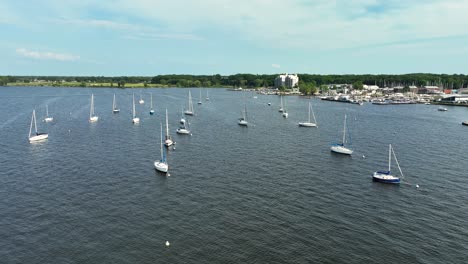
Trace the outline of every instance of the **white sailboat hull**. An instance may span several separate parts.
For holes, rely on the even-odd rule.
[[[183,117],[180,121],[180,124],[185,124],[186,122],[186,121]]]
[[[388,173],[376,172],[374,172],[373,175],[373,180],[379,182],[387,183],[398,184],[400,183],[400,178],[396,176],[392,175]]]
[[[173,141],[170,139],[166,139],[164,143],[164,145],[168,147],[172,145],[173,145]]]
[[[248,126],[248,122],[244,120],[239,120],[238,124],[242,126]]]
[[[97,122],[99,118],[98,116],[93,116],[89,118],[89,122]]]
[[[191,111],[185,111],[184,114],[187,115],[193,115],[195,114]]]
[[[288,118],[288,113],[285,112],[281,115],[285,118]]]
[[[314,123],[308,122],[300,122],[298,125],[302,127],[316,127],[318,126]]]
[[[283,108],[280,108],[278,111],[282,113],[284,110]]]
[[[120,111],[120,109],[113,109],[113,113],[119,113]]]
[[[53,121],[53,117],[47,117],[43,120],[46,122],[52,122]]]
[[[155,169],[161,172],[167,173],[168,171],[168,164],[160,161],[155,161],[154,164]]]
[[[135,125],[136,124],[140,122],[140,119],[137,117],[136,117],[132,119],[132,121]]]
[[[42,133],[34,136],[29,137],[29,141],[32,142],[44,140],[48,138],[48,134],[46,133]]]
[[[144,100],[142,99],[140,99],[139,102],[139,104],[144,104]]]
[[[175,131],[179,134],[190,134],[190,131],[184,128],[180,128]]]
[[[353,153],[353,150],[347,148],[343,146],[337,145],[339,146],[333,146],[331,147],[331,151],[337,153],[341,154],[350,155]]]

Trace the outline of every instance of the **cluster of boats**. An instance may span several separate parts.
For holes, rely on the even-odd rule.
[[[389,145],[389,157],[388,170],[382,171],[377,171],[373,173],[372,177],[373,181],[384,183],[389,183],[396,184],[400,183],[403,174],[400,167],[394,151],[391,145]],[[343,130],[343,135],[342,139],[340,143],[333,144],[330,148],[331,152],[346,155],[352,155],[354,151],[350,148],[349,143],[349,137],[347,137],[347,116],[346,113],[344,117]],[[301,127],[318,127],[315,115],[310,102],[309,101],[308,108],[308,120],[305,122],[300,122],[297,124]],[[247,115],[247,109],[244,104],[244,108],[241,112],[242,116],[238,119],[238,124],[242,126],[248,126]],[[282,96],[280,98],[280,106],[278,111],[286,118],[288,117],[287,111]],[[391,164],[392,158],[391,154],[393,154],[393,157],[396,162],[400,175],[396,175],[392,174],[391,169]],[[271,102],[267,104],[271,107]],[[313,122],[311,121],[311,117],[313,117]]]
[[[388,170],[382,171],[377,171],[373,173],[372,177],[374,181],[386,183],[399,183],[403,175],[395,153],[391,144],[389,145]],[[165,115],[165,136],[163,133],[163,125],[161,122],[160,149],[161,155],[160,159],[154,161],[154,166],[156,170],[164,173],[168,176],[169,167],[166,154],[166,149],[175,148],[175,143],[169,132],[168,113],[166,108]],[[183,135],[192,135],[189,126],[188,116],[194,116],[195,113],[193,105],[191,92],[189,90],[188,95],[188,103],[186,108],[182,110],[182,116],[180,120],[180,126],[175,132]],[[345,113],[343,125],[343,134],[341,142],[334,144],[330,147],[330,151],[336,153],[346,155],[352,155],[354,151],[350,147],[349,133],[347,133],[347,117]],[[35,142],[44,140],[48,138],[48,134],[38,132],[38,129],[35,108],[32,113],[29,135],[29,142]],[[308,120],[303,122],[299,122],[297,126],[304,127],[318,127],[315,115],[310,101],[308,107]],[[91,93],[89,122],[93,123],[98,121],[99,117],[95,114],[94,107],[94,95]],[[241,112],[241,116],[238,121],[239,126],[249,126],[247,115],[247,106],[245,105]],[[133,93],[132,104],[132,124],[138,124],[140,120],[136,112],[135,96]],[[279,111],[284,118],[288,118],[288,112],[282,96],[281,95]],[[397,165],[400,175],[396,175],[392,174],[391,169],[392,158]],[[120,112],[116,102],[115,94],[114,94],[112,107],[112,111],[115,115]],[[46,104],[46,115],[43,122],[52,122],[54,119],[49,113],[48,107]],[[153,99],[151,94],[151,103],[149,114],[154,116]],[[139,104],[144,104],[144,100],[140,97]],[[197,104],[202,105],[200,89],[200,99]],[[468,126],[468,120],[461,123]],[[210,100],[207,93],[205,100],[208,101]],[[441,108],[438,111],[447,111]],[[267,104],[271,107],[271,102]]]

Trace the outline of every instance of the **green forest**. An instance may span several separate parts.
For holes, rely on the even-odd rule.
[[[242,87],[249,88],[270,87],[274,86],[274,79],[280,74],[246,74],[224,75],[217,74],[213,75],[158,75],[153,77],[145,76],[124,76],[116,77],[94,76],[0,76],[0,85],[23,86],[29,85],[34,86],[52,86],[113,87]],[[401,85],[402,86],[414,85],[418,86],[429,85],[436,85],[456,89],[462,87],[466,87],[468,83],[468,75],[458,74],[449,75],[445,74],[414,73],[412,74],[390,75],[383,74],[379,75],[364,74],[362,75],[329,75],[307,74],[298,74],[300,82],[299,86],[317,87],[326,84],[345,84],[360,83],[370,85],[377,85],[381,87]]]

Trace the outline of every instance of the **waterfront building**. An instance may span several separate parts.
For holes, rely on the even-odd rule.
[[[292,89],[296,87],[297,87],[299,80],[299,76],[298,78],[297,74],[287,74],[287,73],[283,75],[279,75],[279,76],[275,78],[275,88],[285,87],[288,89]]]
[[[468,103],[468,95],[452,95],[441,99],[440,101],[442,102],[449,103]]]

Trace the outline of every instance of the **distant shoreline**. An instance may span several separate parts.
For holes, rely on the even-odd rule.
[[[215,88],[213,89],[220,88],[232,88],[232,86],[226,86],[218,85],[220,86],[202,87],[183,87],[177,86],[156,84],[144,83],[133,83],[123,84],[123,86],[119,86],[115,84],[113,86],[109,83],[86,83],[84,84],[77,82],[59,83],[47,82],[32,82],[28,83],[8,83],[2,87],[38,87],[61,88],[118,88],[122,89],[135,88]]]

